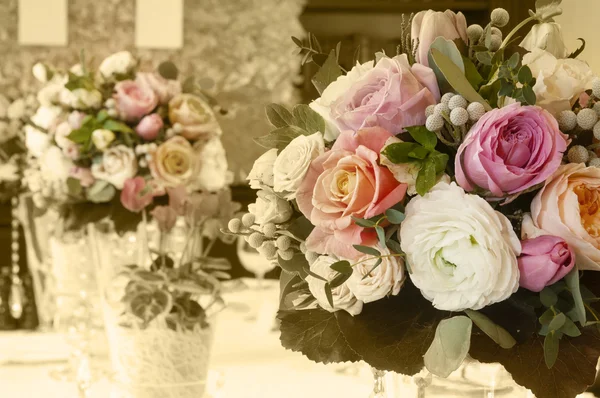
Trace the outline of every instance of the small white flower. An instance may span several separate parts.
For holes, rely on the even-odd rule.
[[[69,176],[74,164],[70,159],[65,156],[61,149],[56,146],[50,146],[39,159],[40,169],[41,174],[45,180],[61,184],[65,183]]]
[[[256,202],[248,206],[248,211],[255,216],[255,222],[261,226],[272,223],[283,223],[289,220],[292,215],[293,211],[288,201],[279,197],[273,192],[262,190],[257,193]]]
[[[360,314],[363,306],[363,302],[357,299],[351,291],[346,283],[332,289],[332,295],[333,307],[329,304],[325,290],[325,282],[309,275],[306,278],[310,291],[321,307],[330,312],[334,312],[340,310],[344,310],[354,316]],[[311,264],[310,269],[313,273],[331,281],[338,273],[329,267],[339,260],[329,256],[320,256]]]
[[[30,154],[37,158],[41,157],[44,153],[49,147],[51,143],[51,139],[48,135],[34,127],[30,125],[26,125],[24,129],[25,131],[25,143],[26,147]]]
[[[230,174],[228,171],[228,164],[225,150],[219,137],[212,137],[208,142],[198,142],[194,147],[197,157],[202,160],[197,163],[198,169],[191,183],[191,188],[206,191],[217,191],[223,188],[231,182]],[[156,144],[152,142],[149,146],[149,152],[156,151]]]
[[[520,253],[521,245],[508,219],[500,213],[495,211],[484,199],[476,195],[468,194],[454,183],[440,182],[425,196],[412,199],[406,207],[406,218],[402,224],[400,232],[401,247],[411,268],[411,279],[436,309],[451,311],[460,311],[466,309],[480,309],[491,304],[505,300],[519,288],[519,271],[516,258]]]
[[[297,190],[304,178],[309,168],[311,163],[315,158],[324,153],[325,149],[323,138],[321,133],[316,133],[310,136],[301,135],[293,139],[287,147],[282,150],[275,161],[273,166],[274,180],[274,191],[284,193],[285,198],[289,200],[295,199]]]
[[[48,70],[46,66],[42,63],[38,62],[32,68],[32,73],[37,80],[42,83],[46,83],[48,80]]]
[[[534,25],[524,40],[520,43],[520,47],[532,52],[537,49],[543,50],[548,52],[558,59],[563,59],[567,57],[568,51],[564,42],[561,26],[555,22],[546,22]]]
[[[110,78],[112,76],[116,74],[125,74],[132,70],[132,68],[136,65],[136,61],[132,54],[127,51],[122,51],[113,54],[104,59],[100,65],[99,68],[100,73],[106,78]]]
[[[253,167],[247,178],[251,188],[257,190],[266,187],[273,187],[274,183],[274,163],[277,157],[277,149],[273,148],[259,157],[254,163]]]
[[[31,117],[31,121],[37,126],[45,130],[50,130],[55,124],[58,118],[62,111],[61,107],[55,106],[40,106],[37,110],[35,114]]]
[[[109,146],[114,140],[116,138],[114,132],[104,129],[97,129],[92,132],[92,141],[94,145],[98,150],[102,151],[106,150]]]
[[[19,170],[17,166],[13,163],[9,162],[1,164],[0,165],[0,181],[6,181],[13,182],[18,180],[19,178]]]
[[[73,108],[82,110],[92,108],[99,108],[102,104],[102,94],[97,90],[91,90],[91,91],[81,88],[76,89],[72,91],[65,88],[60,92],[60,102],[65,105]]]
[[[96,179],[104,180],[112,184],[118,189],[122,189],[126,180],[136,176],[138,169],[138,164],[136,156],[132,149],[124,145],[117,145],[106,150],[98,163],[94,163],[91,168],[92,174]]]

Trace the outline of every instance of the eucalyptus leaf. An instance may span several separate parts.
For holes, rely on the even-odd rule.
[[[299,104],[294,107],[292,113],[294,120],[294,125],[305,131],[310,135],[318,132],[325,133],[325,122],[322,116],[307,105],[305,104]]]
[[[360,245],[353,245],[354,249],[355,249],[360,252],[369,255],[376,256],[380,256],[381,254],[378,250],[372,247]]]
[[[116,190],[114,186],[106,181],[102,180],[97,180],[92,186],[87,189],[86,194],[86,198],[90,201],[94,203],[105,203],[110,201],[116,195]]]
[[[352,272],[348,273],[341,273],[337,275],[334,279],[329,282],[330,287],[333,289],[340,286],[346,282],[351,276]]]
[[[523,65],[520,69],[518,73],[518,79],[519,83],[524,84],[526,84],[530,82],[533,78],[532,72],[528,65]]]
[[[548,308],[553,306],[557,303],[558,299],[558,298],[555,292],[550,288],[546,287],[540,293],[540,299],[543,305]]]
[[[401,245],[397,242],[393,240],[388,240],[386,243],[387,247],[393,252],[399,254],[403,253],[402,248],[401,250]]]
[[[75,143],[80,144],[84,144],[88,142],[91,138],[92,132],[93,131],[85,126],[84,126],[79,129],[73,130],[67,137],[69,140]]]
[[[492,56],[490,52],[486,51],[484,52],[480,52],[476,53],[476,59],[484,65],[489,66],[493,65],[492,64]]]
[[[269,121],[273,126],[278,128],[290,126],[294,124],[294,118],[291,112],[284,107],[278,104],[273,103],[266,106],[266,114]]]
[[[586,324],[586,312],[585,308],[581,294],[580,287],[579,272],[577,268],[575,268],[565,277],[565,281],[573,298],[577,315],[579,322],[582,326]]]
[[[570,337],[577,337],[581,335],[581,331],[579,329],[572,320],[567,317],[564,324],[560,329],[560,333],[561,332]]]
[[[72,177],[68,177],[70,178],[67,178],[66,183],[68,190],[69,195],[74,197],[78,197],[82,194],[83,189],[81,185],[80,180]]]
[[[385,230],[380,226],[376,226],[375,228],[377,236],[378,236],[379,243],[381,246],[382,247],[386,247],[386,243]]]
[[[548,326],[550,331],[556,331],[560,329],[565,323],[567,318],[566,317],[563,313],[558,313],[552,320],[549,324]]]
[[[548,369],[551,369],[555,364],[558,357],[559,347],[559,340],[557,332],[551,332],[546,335],[544,342],[544,355],[545,363]]]
[[[390,223],[395,224],[400,224],[406,218],[405,214],[399,211],[392,208],[385,210],[385,215]]]
[[[449,155],[444,153],[438,152],[434,152],[429,155],[429,156],[427,160],[434,163],[435,167],[436,175],[442,173],[446,168],[447,164],[449,160]]]
[[[380,257],[373,266],[368,272],[368,273],[363,276],[362,280],[366,279],[367,277],[371,276],[371,274],[374,270],[378,268],[379,266],[383,261],[382,257],[381,259]]]
[[[464,311],[478,327],[488,336],[501,347],[505,349],[510,349],[516,344],[516,340],[503,328],[494,323],[494,322],[485,315],[477,311],[468,309]]]
[[[133,131],[131,127],[130,127],[124,123],[114,120],[109,119],[104,122],[103,127],[104,129],[109,130],[114,132],[129,133],[133,133]]]
[[[352,274],[353,270],[351,265],[348,261],[344,260],[343,261],[339,261],[331,265],[330,268],[342,274]]]
[[[449,376],[452,372],[459,368],[469,352],[472,326],[472,322],[468,317],[462,316],[457,316],[452,318],[442,320],[437,326],[434,339],[431,345],[424,356],[424,364],[428,371],[437,376],[445,378]]]
[[[532,87],[528,85],[524,85],[526,86],[523,86],[523,95],[528,105],[535,105],[537,100],[536,94],[535,93]]]
[[[322,66],[312,79],[312,83],[320,94],[334,81],[339,77],[342,76],[342,70],[338,64],[336,55],[335,50],[331,50],[326,60]]]
[[[268,135],[256,138],[253,140],[258,144],[268,149],[275,148],[281,150],[285,148],[293,139],[301,135],[306,135],[306,131],[303,130],[295,126],[288,126],[286,127],[282,127],[272,131]]]
[[[507,65],[511,70],[516,70],[519,64],[520,60],[520,54],[517,52],[515,52],[509,59]]]
[[[357,217],[352,217],[353,221],[358,225],[365,228],[370,228],[375,227],[376,223],[377,222],[372,221],[372,220],[356,218]]]
[[[333,299],[331,285],[330,287],[329,283],[325,283],[324,286],[325,293],[327,300],[329,304],[333,309],[334,305]]]
[[[554,317],[554,311],[550,308],[549,308],[540,316],[539,320],[540,324],[545,325],[549,325],[549,324],[552,320]]]

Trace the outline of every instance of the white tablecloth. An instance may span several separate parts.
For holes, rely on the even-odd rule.
[[[218,317],[209,378],[209,391],[212,398],[327,398],[331,397],[364,398],[368,397],[372,387],[372,379],[366,367],[350,368],[361,372],[358,376],[340,372],[344,368],[343,364],[327,366],[313,363],[300,354],[284,350],[278,342],[279,332],[273,331],[274,317],[277,305],[278,287],[276,282],[267,282],[269,288],[260,292],[250,289],[227,294],[226,299],[230,305]],[[0,398],[77,398],[76,388],[71,383],[56,381],[50,376],[50,372],[61,364],[50,361],[66,358],[69,348],[60,335],[46,333],[0,332]],[[91,398],[109,398],[110,383],[106,378],[94,384],[91,391]],[[257,321],[251,321],[246,318],[257,313]],[[245,280],[250,285],[255,281]]]

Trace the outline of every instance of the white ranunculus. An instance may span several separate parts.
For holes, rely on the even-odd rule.
[[[274,191],[284,193],[285,198],[289,200],[295,199],[297,190],[304,178],[309,168],[311,163],[315,158],[324,153],[325,149],[322,133],[316,133],[309,136],[302,135],[295,138],[282,150],[273,164],[274,184]]]
[[[588,64],[583,61],[576,59],[558,59],[549,52],[536,48],[530,53],[526,54],[523,58],[523,64],[529,66],[534,76],[537,80],[533,88],[537,97],[537,105],[547,110],[554,115],[558,115],[562,111],[571,109],[573,104],[584,91],[591,88],[595,76]]]
[[[62,111],[61,107],[55,106],[40,106],[37,110],[35,114],[31,117],[31,121],[37,126],[45,130],[50,130],[55,126],[56,122]]]
[[[38,158],[41,157],[51,144],[51,140],[48,134],[45,133],[30,125],[26,125],[24,129],[25,131],[25,144],[27,149],[29,153]]]
[[[103,60],[99,67],[100,72],[106,79],[116,74],[125,74],[129,72],[136,65],[136,61],[130,52],[126,51],[120,51],[109,56]]]
[[[417,163],[407,163],[395,164],[382,154],[380,160],[381,164],[389,169],[392,173],[397,181],[401,183],[407,184],[407,193],[412,196],[417,194],[416,187],[416,182],[421,166]],[[391,144],[403,142],[401,140],[395,137],[390,137],[383,146],[383,149]]]
[[[60,102],[65,105],[72,108],[76,109],[80,109],[99,108],[102,104],[102,94],[97,90],[88,90],[81,88],[76,89],[71,91],[65,88],[60,91]]]
[[[313,101],[309,106],[323,117],[326,123],[326,130],[324,133],[324,138],[329,141],[335,140],[341,132],[331,116],[331,109],[334,103],[341,97],[347,94],[351,86],[365,75],[369,71],[374,68],[374,62],[370,61],[363,64],[357,63],[347,74],[340,77],[329,85],[323,92],[320,98]]]
[[[14,120],[20,119],[25,116],[26,108],[26,104],[24,99],[23,98],[19,98],[11,103],[8,107],[6,112],[9,119]]]
[[[534,25],[528,34],[520,44],[521,47],[531,52],[537,49],[545,50],[554,56],[559,59],[565,59],[568,55],[568,51],[565,44],[561,27],[557,22],[545,22]]]
[[[257,193],[256,202],[248,206],[248,210],[256,217],[256,223],[262,226],[268,223],[277,223],[275,224],[283,223],[289,220],[293,212],[291,207],[287,200],[279,197],[273,192],[262,190]]]
[[[465,193],[463,189],[453,183],[440,182],[426,196],[413,198],[406,207],[406,218],[401,226],[400,234],[402,250],[406,253],[406,259],[411,269],[411,279],[436,309],[451,311],[460,311],[466,309],[480,309],[491,304],[505,300],[519,288],[519,271],[516,259],[521,250],[520,242],[507,218],[495,210],[482,197]]]
[[[363,306],[363,302],[357,299],[346,283],[332,289],[332,294],[333,308],[329,303],[325,291],[325,282],[310,275],[305,278],[310,291],[321,307],[328,311],[333,312],[340,310],[344,310],[354,316],[360,314]],[[329,281],[334,279],[338,273],[329,267],[339,260],[329,256],[324,255],[317,258],[309,268],[313,273],[322,277]]]
[[[6,163],[0,164],[0,182],[4,181],[13,182],[19,180],[19,169],[14,163],[8,162]]]
[[[381,299],[389,295],[397,295],[400,291],[405,279],[404,266],[402,258],[398,257],[392,257],[382,258],[381,264],[367,276],[374,266],[377,260],[370,255],[365,255],[357,260],[352,275],[347,282],[348,287],[357,299],[365,303],[373,302]],[[391,254],[387,248],[383,249],[377,248],[383,257]]]
[[[277,157],[277,149],[273,148],[259,157],[254,163],[253,167],[247,178],[251,188],[257,190],[266,187],[273,187],[274,183],[274,163]]]
[[[60,148],[56,146],[50,146],[39,159],[40,171],[44,179],[52,181],[66,182],[74,165],[72,161],[64,155]]]
[[[122,189],[126,180],[136,176],[138,169],[138,163],[134,151],[130,148],[124,145],[117,145],[106,150],[101,158],[99,163],[94,163],[91,168],[92,174],[95,178],[109,182],[118,189]]]
[[[48,80],[48,71],[46,66],[42,63],[38,62],[32,68],[32,73],[35,78],[40,82],[45,84]]]
[[[200,161],[197,162],[197,169],[194,177],[191,183],[192,189],[198,189],[204,191],[209,191],[213,192],[222,189],[231,183],[232,178],[231,174],[228,170],[228,164],[225,149],[219,137],[212,137],[206,142],[199,141],[194,146],[194,151]]]
[[[115,139],[115,135],[112,131],[105,129],[97,129],[92,132],[92,141],[94,145],[98,150],[102,151],[106,150],[109,146]]]

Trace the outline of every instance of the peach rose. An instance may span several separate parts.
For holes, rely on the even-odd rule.
[[[165,187],[173,187],[187,184],[191,179],[196,169],[197,156],[191,144],[184,138],[180,136],[174,136],[159,146],[152,154],[149,166],[152,176],[156,179],[158,183]]]
[[[297,200],[300,211],[316,226],[306,242],[308,250],[351,259],[361,255],[351,246],[355,244],[372,245],[376,240],[373,230],[367,230],[355,224],[351,217],[368,218],[378,215],[403,200],[408,185],[399,183],[388,169],[379,165],[379,153],[392,134],[378,126],[361,130],[356,133],[349,131],[342,132],[330,151],[325,153],[314,160],[297,192]]]
[[[524,235],[530,236],[540,235],[534,228],[539,228],[547,234],[553,235],[563,238],[574,251],[577,257],[579,268],[585,270],[595,270],[600,271],[600,168],[586,167],[582,164],[571,163],[560,167],[554,175],[546,181],[544,188],[539,192],[532,202],[531,209],[531,222],[524,222],[522,227]]]
[[[203,138],[207,138],[221,135],[221,130],[214,113],[209,105],[199,97],[191,94],[180,94],[169,101],[169,119],[173,125],[179,124],[181,127],[180,135],[189,140],[194,141]]]

